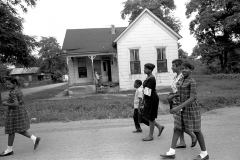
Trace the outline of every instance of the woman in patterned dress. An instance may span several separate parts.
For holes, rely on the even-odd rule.
[[[177,74],[174,78],[171,86],[172,90],[172,92],[170,92],[167,99],[168,99],[170,105],[170,109],[171,109],[176,106],[179,105],[180,101],[179,97],[179,93],[177,87],[179,85],[179,81],[182,81],[183,76],[181,72],[181,68],[183,61],[182,59],[176,59],[172,61],[172,68],[173,72]],[[186,144],[184,138],[184,132],[188,134],[191,137],[192,141],[191,147],[193,147],[195,146],[197,142],[197,139],[194,133],[193,135],[193,132],[188,132],[186,129],[183,133],[183,131],[179,131],[179,133],[180,141],[178,145],[176,145],[176,148],[186,148]],[[173,115],[174,119],[174,122],[175,124],[181,115],[181,111]]]
[[[180,119],[175,119],[176,122],[174,128],[174,132],[173,134],[171,147],[169,151],[165,154],[159,155],[165,158],[170,158],[174,159],[175,157],[175,149],[177,141],[179,137],[179,132],[185,130],[190,132],[194,132],[200,145],[201,150],[200,154],[193,160],[208,160],[209,156],[207,152],[205,144],[204,137],[201,131],[201,119],[200,106],[197,104],[196,99],[196,81],[192,78],[191,77],[191,73],[194,68],[194,66],[187,62],[186,62],[182,64],[183,70],[182,68],[182,73],[184,77],[182,81],[178,87],[178,89],[180,97],[180,105],[177,106],[171,109],[170,112],[171,114],[175,114],[179,112],[182,108],[182,116],[177,118],[179,118]]]
[[[150,130],[149,135],[145,138],[141,139],[144,141],[150,141],[154,139],[153,137],[154,127],[155,126],[159,129],[159,133],[158,136],[160,136],[164,128],[165,127],[160,125],[154,120],[157,118],[159,103],[159,98],[156,92],[156,82],[155,78],[152,74],[152,72],[155,67],[156,66],[150,63],[148,63],[144,65],[144,73],[147,74],[147,77],[143,84],[143,91],[144,95],[143,100],[144,103],[143,118],[149,121],[149,126]]]
[[[36,137],[28,132],[27,131],[30,127],[30,122],[27,111],[23,105],[24,101],[23,100],[23,94],[21,90],[19,88],[19,84],[16,78],[9,77],[7,78],[6,79],[6,84],[8,89],[10,89],[9,96],[8,100],[2,103],[3,105],[8,107],[6,118],[5,127],[5,134],[8,134],[8,144],[7,148],[4,152],[0,154],[0,158],[2,156],[8,156],[13,154],[13,144],[15,136],[15,133],[18,133],[33,140],[34,144],[34,150],[36,149],[39,143],[40,139],[40,137]]]

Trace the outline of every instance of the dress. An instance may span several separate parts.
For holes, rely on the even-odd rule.
[[[196,99],[191,105],[185,106],[181,112],[181,116],[175,116],[174,119],[174,127],[175,127],[181,130],[186,130],[192,132],[197,132],[201,131],[201,119],[200,106],[198,105]],[[178,88],[180,99],[180,103],[182,103],[186,101],[186,100],[190,98],[190,93],[194,93],[196,96],[196,81],[193,79],[189,77],[186,77],[185,79],[184,77]]]
[[[5,134],[6,134],[20,133],[26,131],[30,128],[30,122],[27,111],[26,110],[24,106],[22,105],[23,101],[23,95],[22,91],[18,89],[15,89],[10,91],[8,101],[9,103],[13,103],[15,98],[16,99],[17,99],[19,103],[21,100],[21,105],[20,103],[18,107],[8,107],[6,118],[5,127]]]
[[[156,81],[154,76],[150,76],[152,77],[148,77],[143,83],[143,88],[145,89],[146,87],[152,90],[150,96],[144,94],[144,104],[143,117],[148,120],[152,121],[156,119],[154,118],[157,118],[159,102],[159,98],[156,92]]]

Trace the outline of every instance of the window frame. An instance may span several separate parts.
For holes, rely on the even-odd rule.
[[[138,48],[129,48],[129,51],[130,55],[129,53],[130,57],[130,74],[134,75],[139,74],[141,74],[141,62],[139,57],[140,57],[139,51],[141,50]],[[138,51],[137,54],[137,56],[134,56],[132,57],[135,58],[137,57],[137,59],[132,60],[131,55],[133,50],[134,53],[134,51]],[[136,73],[134,70],[135,68],[132,69],[132,65],[134,68],[135,64],[138,64],[138,68],[139,67]]]
[[[166,46],[162,46],[160,47],[156,47],[157,61],[157,73],[163,73],[168,72],[167,60],[166,56],[167,48]],[[164,52],[159,53],[161,54],[160,57],[162,58],[159,58],[159,54],[158,50],[163,50],[164,48]],[[161,67],[161,70],[159,64],[160,63],[164,63],[162,64],[166,66],[165,67]]]

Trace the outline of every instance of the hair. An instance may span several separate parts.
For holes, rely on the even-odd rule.
[[[183,60],[181,59],[176,59],[171,62],[174,63],[176,66],[177,67],[181,66],[183,62]]]
[[[148,69],[152,71],[154,70],[155,66],[154,64],[150,63],[146,63],[144,66]]]
[[[181,65],[188,68],[191,70],[194,70],[195,66],[194,68],[194,65],[193,65],[188,62],[185,62]]]
[[[140,80],[135,80],[135,83],[139,85],[140,87],[142,85],[142,81]]]
[[[17,78],[13,77],[5,77],[6,81],[9,81],[13,84],[15,84],[19,86],[19,83]]]

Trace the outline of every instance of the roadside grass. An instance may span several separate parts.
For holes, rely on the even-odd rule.
[[[30,118],[36,118],[36,121],[32,121],[32,123],[50,122],[63,122],[83,120],[99,119],[103,119],[126,118],[132,117],[133,111],[132,113],[133,106],[134,90],[121,92],[118,94],[94,94],[90,96],[79,96],[68,98],[64,97],[57,100],[51,100],[49,99],[68,88],[68,85],[64,85],[59,87],[35,93],[35,94],[25,96],[25,106],[29,112]],[[193,75],[193,77],[197,82],[197,93],[198,101],[201,106],[202,112],[209,111],[215,109],[233,105],[240,105],[240,76],[232,78],[218,78],[211,76],[205,76]],[[167,95],[165,94],[159,95],[161,106],[159,110],[159,115],[165,114],[169,114],[169,108],[168,103],[166,99]],[[0,126],[2,126],[4,122],[3,110],[0,110]],[[161,93],[170,91],[170,86],[169,88],[161,89],[157,90],[158,93]]]

